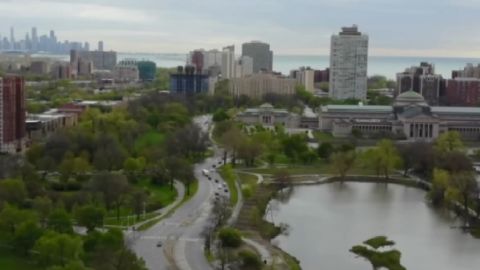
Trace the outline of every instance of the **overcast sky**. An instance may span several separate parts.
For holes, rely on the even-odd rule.
[[[96,40],[104,40],[106,48],[124,52],[139,52],[182,53],[197,48],[218,48],[230,44],[240,45],[244,41],[261,40],[269,43],[276,54],[328,54],[331,34],[339,31],[342,26],[357,24],[370,38],[370,55],[480,57],[480,0],[207,0],[23,0],[0,0],[0,32],[2,36],[8,35],[10,26],[15,26],[16,39],[23,38],[32,26],[37,26],[39,34],[46,33],[53,28],[60,39],[87,41],[96,46]]]

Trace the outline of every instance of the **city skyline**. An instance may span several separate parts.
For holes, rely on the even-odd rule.
[[[57,34],[69,40],[85,40],[94,45],[99,38],[109,44],[109,48],[124,52],[178,53],[197,48],[220,48],[226,44],[235,44],[238,48],[241,43],[253,40],[261,40],[271,44],[271,48],[278,54],[309,55],[327,55],[329,48],[329,37],[344,25],[358,24],[371,38],[371,55],[399,56],[425,56],[480,57],[480,40],[473,35],[478,19],[476,15],[480,9],[480,3],[470,0],[455,1],[451,0],[417,2],[412,0],[402,1],[393,1],[365,0],[317,1],[303,0],[288,5],[283,1],[243,1],[239,3],[225,3],[215,0],[200,4],[193,1],[174,2],[169,0],[159,1],[142,0],[138,1],[128,1],[87,0],[83,2],[50,0],[45,1],[31,0],[21,1],[0,1],[0,7],[5,23],[0,28],[0,32],[7,33],[12,24],[21,34],[35,25],[40,29],[57,28]],[[233,12],[241,16],[231,16]]]

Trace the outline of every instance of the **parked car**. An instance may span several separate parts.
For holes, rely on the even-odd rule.
[[[157,247],[161,247],[162,246],[162,242],[160,241],[158,241],[156,245]]]

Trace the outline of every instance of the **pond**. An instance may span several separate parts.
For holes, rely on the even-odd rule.
[[[428,269],[443,270],[463,270],[480,269],[480,241],[454,227],[460,223],[449,212],[436,210],[430,207],[425,200],[425,192],[417,189],[393,184],[357,183],[348,182],[342,185],[338,183],[313,186],[296,186],[287,200],[273,200],[269,208],[275,210],[267,212],[266,219],[272,221],[276,224],[285,223],[289,225],[289,235],[280,235],[272,241],[284,250],[299,259],[303,270],[352,270],[371,269],[369,263],[348,252],[351,247],[377,235],[384,235],[396,242],[396,248],[402,252],[402,264],[409,270],[424,270]]]

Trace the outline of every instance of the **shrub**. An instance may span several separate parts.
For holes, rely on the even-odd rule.
[[[242,265],[242,269],[254,270],[261,269],[262,267],[262,262],[258,255],[248,250],[244,250],[239,253]]]
[[[233,228],[227,227],[223,228],[219,231],[219,237],[224,247],[231,247],[235,248],[240,246],[242,242],[240,232],[237,230]]]

